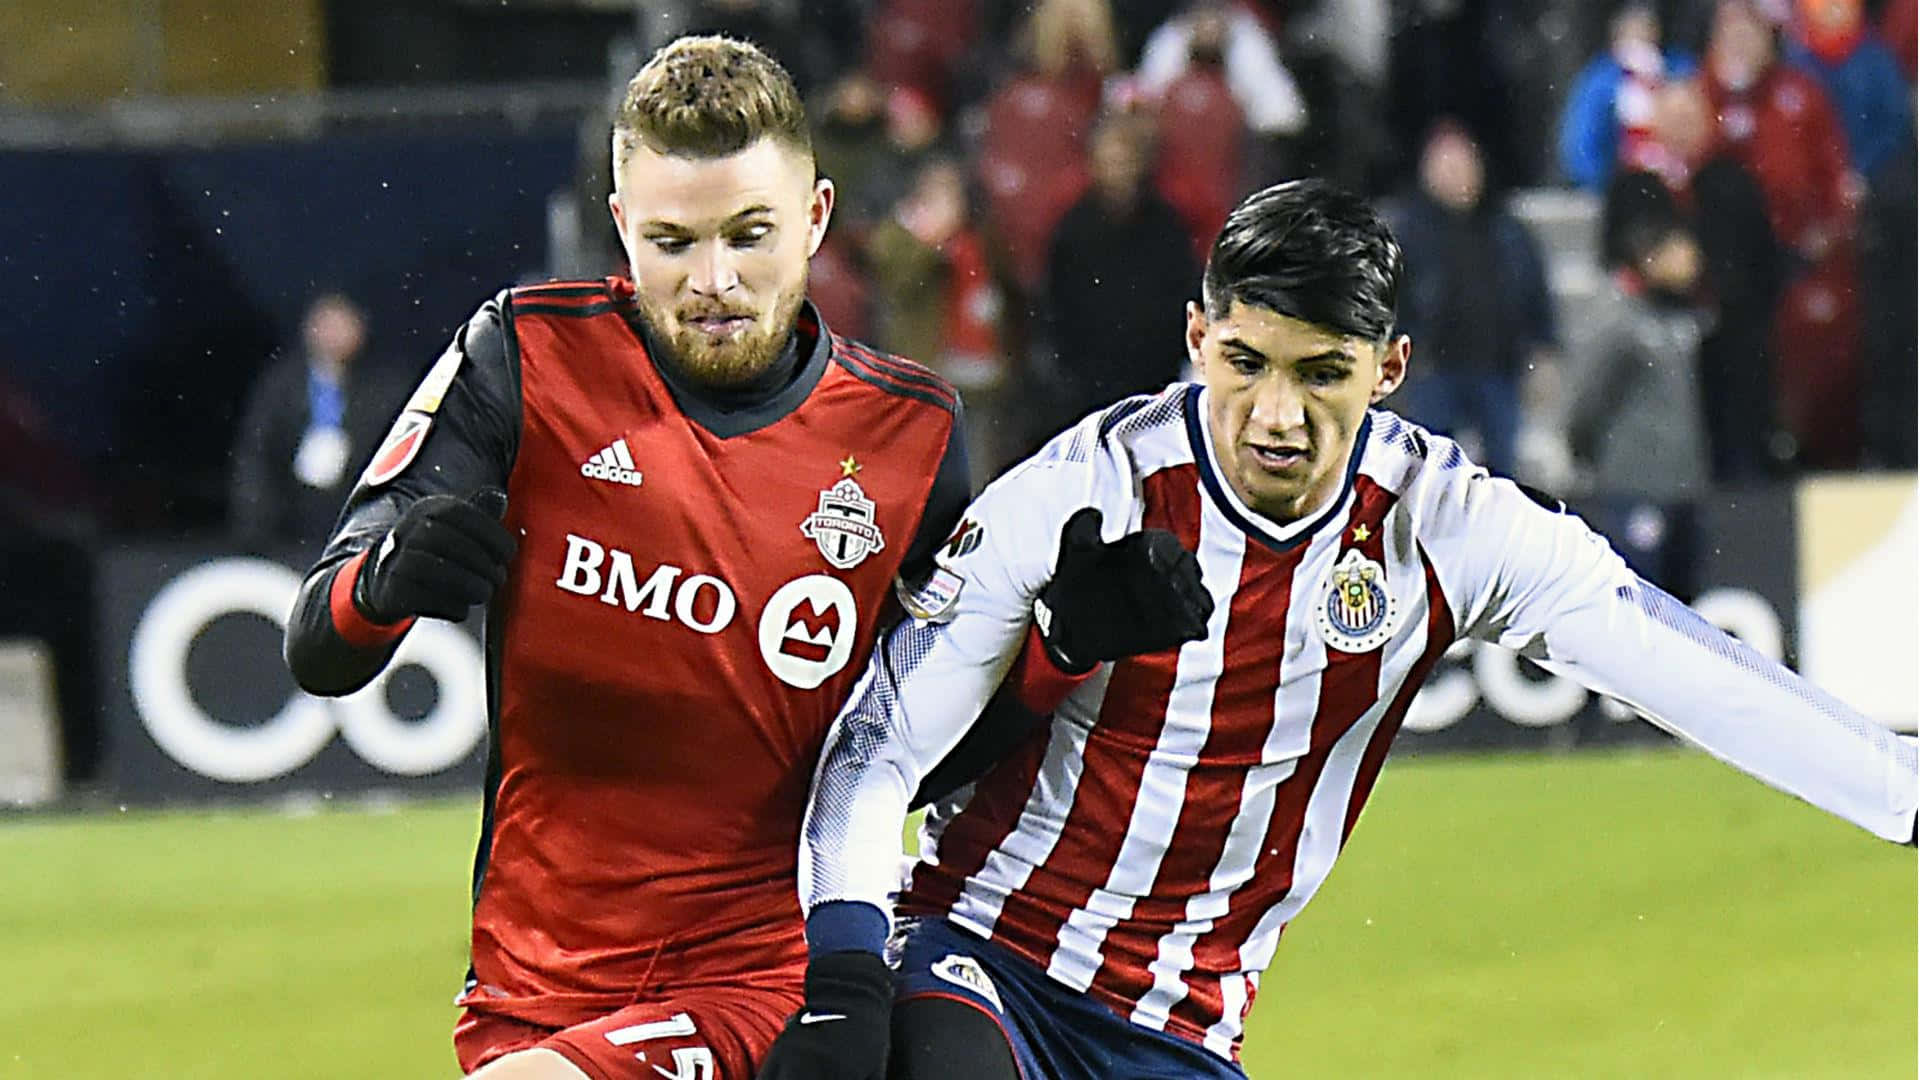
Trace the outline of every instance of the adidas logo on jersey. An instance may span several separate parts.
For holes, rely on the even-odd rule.
[[[642,485],[642,475],[636,468],[625,440],[621,438],[589,459],[581,465],[580,472],[585,477],[634,486]]]

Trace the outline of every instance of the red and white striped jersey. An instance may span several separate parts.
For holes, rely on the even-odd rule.
[[[940,557],[948,577],[885,642],[829,737],[803,834],[802,902],[857,900],[884,906],[899,882],[898,825],[921,775],[956,744],[1021,650],[1035,594],[1050,577],[1062,524],[1080,506],[1100,508],[1109,540],[1137,528],[1167,528],[1196,554],[1216,606],[1205,640],[1101,667],[1025,742],[984,777],[931,810],[900,913],[942,917],[997,943],[1144,1027],[1176,1034],[1236,1059],[1245,1016],[1284,929],[1325,880],[1364,803],[1417,688],[1457,637],[1496,641],[1630,705],[1748,772],[1891,840],[1912,834],[1919,774],[1914,747],[1720,632],[1638,576],[1584,523],[1471,464],[1455,445],[1382,410],[1368,414],[1340,494],[1312,515],[1281,527],[1251,512],[1224,481],[1205,431],[1205,390],[1182,384],[1090,417],[983,492]]]

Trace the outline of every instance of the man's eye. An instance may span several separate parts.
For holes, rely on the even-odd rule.
[[[1227,359],[1231,367],[1237,372],[1244,375],[1251,375],[1259,373],[1263,366],[1258,359],[1242,354],[1230,354]]]
[[[770,225],[755,225],[733,235],[730,241],[735,248],[750,248],[757,245],[773,231]]]
[[[680,237],[667,237],[663,236],[651,238],[653,245],[664,254],[676,254],[686,251],[690,245],[690,241]]]
[[[1322,387],[1336,385],[1344,381],[1348,374],[1347,369],[1333,368],[1317,368],[1309,370],[1306,377],[1309,383],[1313,385]]]

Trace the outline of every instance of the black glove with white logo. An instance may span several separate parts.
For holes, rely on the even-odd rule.
[[[885,1080],[893,995],[893,974],[881,957],[864,949],[816,954],[809,962],[805,978],[805,1002],[776,1039],[758,1073],[758,1080]]]
[[[1154,529],[1131,533],[1109,544],[1101,539],[1102,512],[1091,507],[1078,510],[1064,525],[1054,577],[1040,592],[1034,604],[1035,618],[1050,659],[1066,673],[1085,672],[1101,662],[1166,650],[1205,637],[1215,603],[1202,581],[1198,560],[1169,531]]]
[[[483,488],[466,501],[451,495],[430,495],[412,503],[364,562],[352,593],[355,605],[370,621],[389,625],[411,616],[428,616],[455,622],[464,620],[472,606],[487,601],[504,579],[517,543],[502,522],[507,496],[497,488]]]

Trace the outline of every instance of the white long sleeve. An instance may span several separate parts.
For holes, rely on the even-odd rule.
[[[1541,508],[1510,482],[1482,475],[1451,485],[1423,539],[1445,584],[1449,576],[1473,597],[1461,606],[1464,634],[1498,642],[1596,691],[1625,701],[1654,723],[1777,788],[1893,841],[1910,839],[1920,798],[1920,762],[1913,745],[1702,619],[1679,601],[1633,574],[1614,551],[1576,517]]]

